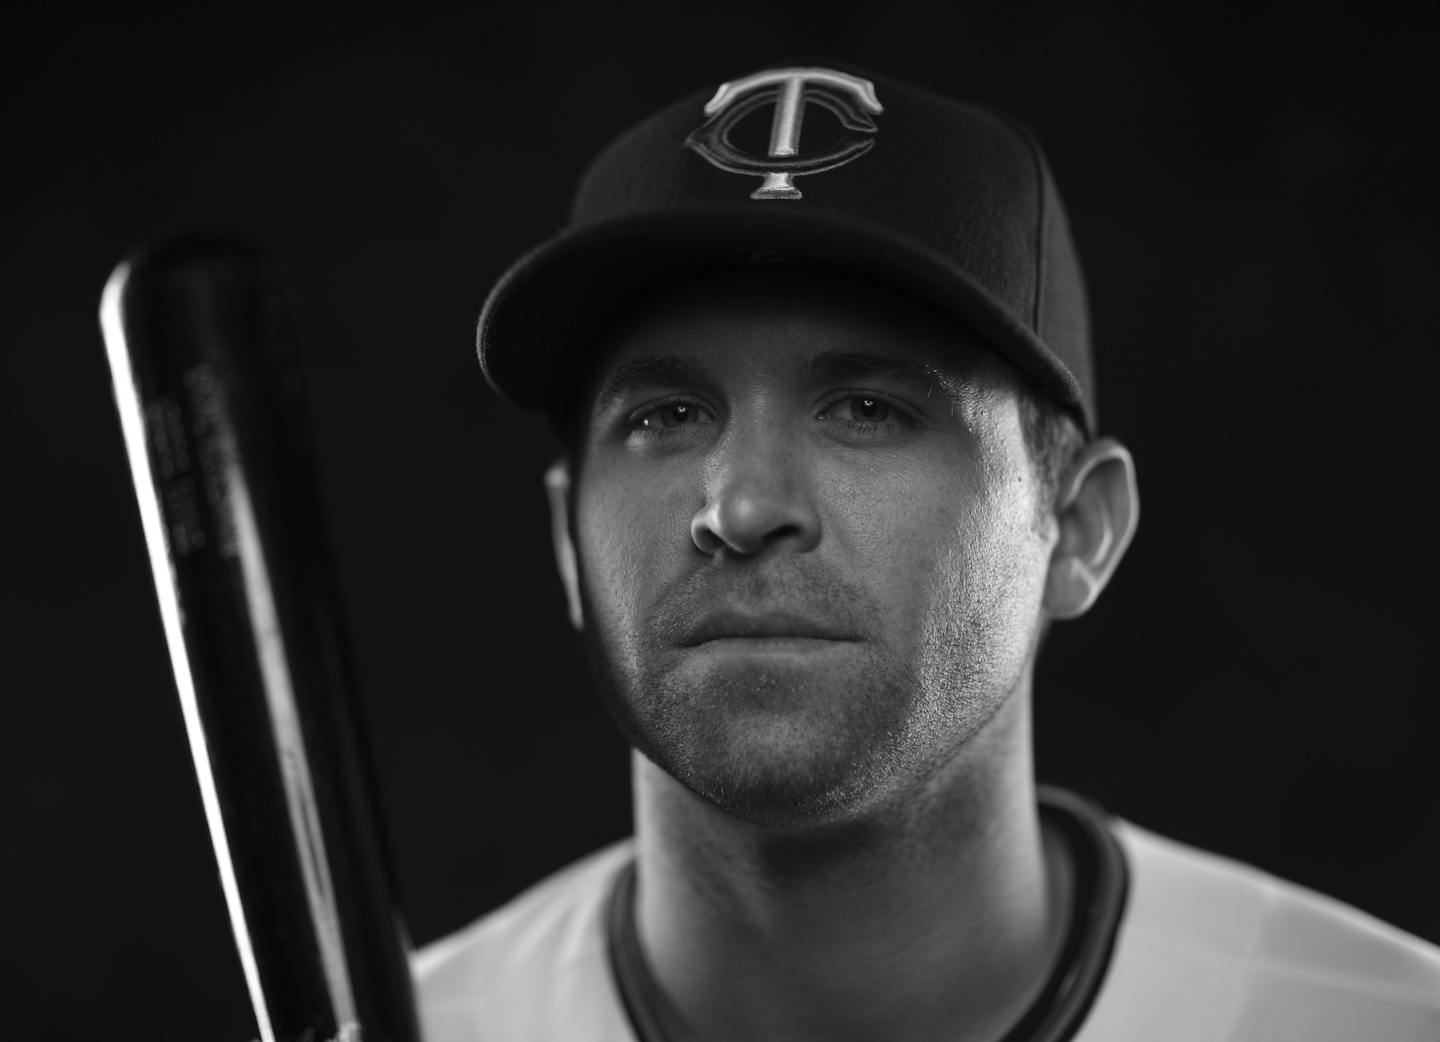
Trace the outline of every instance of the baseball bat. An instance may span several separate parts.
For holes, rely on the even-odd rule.
[[[116,267],[101,296],[101,326],[178,695],[229,916],[260,1034],[266,1042],[418,1042],[420,1036],[408,962],[409,942],[397,908],[358,698],[308,440],[300,372],[272,275],[262,256],[248,244],[193,235],[145,249]]]

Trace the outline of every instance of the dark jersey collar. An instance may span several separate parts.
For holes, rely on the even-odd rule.
[[[1059,960],[1040,994],[1001,1042],[1065,1042],[1077,1033],[1094,1001],[1108,968],[1128,892],[1128,870],[1124,855],[1109,826],[1107,814],[1095,803],[1060,789],[1042,786],[1037,794],[1041,816],[1067,844],[1075,871],[1072,916]],[[676,1015],[655,983],[642,955],[634,923],[635,863],[633,859],[621,870],[611,891],[606,918],[609,964],[638,1042],[679,1042],[683,1037]]]

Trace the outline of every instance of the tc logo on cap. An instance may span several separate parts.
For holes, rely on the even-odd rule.
[[[716,167],[734,173],[763,176],[763,184],[749,196],[753,199],[800,199],[803,194],[793,185],[794,176],[830,170],[855,160],[873,147],[878,128],[871,116],[884,112],[870,81],[834,70],[819,68],[787,68],[766,71],[722,84],[703,110],[710,119],[690,135],[684,143]],[[801,130],[806,103],[818,104],[833,113],[844,127],[866,135],[849,137],[824,154],[801,155]],[[775,107],[767,156],[744,154],[733,145],[729,135],[738,122],[754,111],[772,102]]]

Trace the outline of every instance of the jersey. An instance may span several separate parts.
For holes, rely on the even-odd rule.
[[[1440,950],[1351,907],[1248,866],[1161,837],[1058,790],[1042,790],[1041,813],[1069,824],[1072,852],[1077,837],[1093,847],[1080,853],[1075,921],[1043,1006],[1033,1007],[1004,1042],[1354,1042],[1434,1042],[1440,1038]],[[635,943],[628,905],[634,878],[634,843],[629,838],[594,853],[546,878],[493,913],[418,952],[413,962],[426,1042],[669,1042],[660,1019],[637,997]]]

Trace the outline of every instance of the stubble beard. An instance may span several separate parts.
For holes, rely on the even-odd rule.
[[[792,829],[822,828],[877,814],[915,791],[944,766],[995,713],[1013,686],[990,673],[996,659],[984,645],[984,621],[973,614],[978,605],[951,605],[959,614],[933,620],[912,668],[891,649],[867,644],[862,664],[832,690],[819,689],[814,678],[757,664],[736,665],[691,684],[658,667],[642,641],[627,638],[602,619],[581,583],[587,623],[581,635],[591,672],[607,712],[631,746],[700,798],[735,817],[760,825]],[[766,713],[766,706],[803,704],[812,712],[792,715]]]

